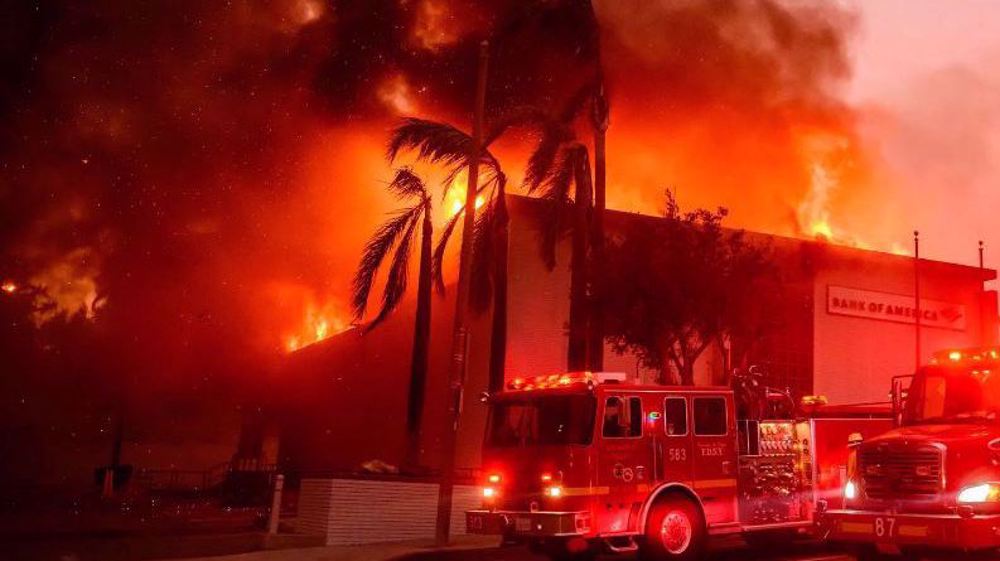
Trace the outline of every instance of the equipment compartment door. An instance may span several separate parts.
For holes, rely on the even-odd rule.
[[[736,430],[731,395],[698,394],[692,398],[692,428],[694,443],[694,488],[703,501],[707,521],[710,525],[736,522],[737,480],[735,437]]]

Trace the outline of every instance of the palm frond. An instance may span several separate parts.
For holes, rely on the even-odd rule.
[[[381,225],[366,245],[352,283],[352,310],[355,320],[360,320],[364,317],[371,291],[373,287],[375,277],[385,258],[395,245],[399,238],[415,220],[421,209],[421,205],[417,205],[411,208],[398,211],[395,216]]]
[[[436,289],[442,295],[445,290],[443,275],[443,261],[447,246],[458,224],[464,215],[464,206],[448,220],[439,238],[433,254],[432,265],[432,273]],[[489,191],[488,204],[491,206],[495,204],[497,197],[503,196],[507,182],[507,176],[500,170],[488,178],[485,182],[481,183],[477,193],[477,197]]]
[[[452,216],[448,221],[440,236],[433,253],[432,262],[432,275],[437,291],[442,295],[445,291],[445,287],[443,277],[443,262],[446,249],[450,239],[463,214],[462,210]]]
[[[387,275],[383,293],[381,309],[376,317],[365,327],[365,332],[373,329],[383,321],[395,310],[405,293],[407,287],[409,264],[413,235],[420,218],[420,211],[412,214],[412,218],[396,246],[395,253]],[[418,209],[423,210],[423,206],[417,206]]]
[[[429,120],[409,117],[404,119],[391,133],[387,149],[387,158],[393,162],[403,150],[416,150],[418,159],[442,166],[449,170],[449,178],[445,182],[446,188],[458,173],[468,166],[469,156],[474,142],[470,135],[449,124]],[[482,164],[495,172],[501,168],[499,162],[493,154],[484,147],[480,154]]]
[[[495,197],[476,220],[473,244],[473,256],[471,268],[470,301],[470,306],[477,314],[485,311],[490,305],[493,286],[494,237],[496,231],[498,218],[496,198]]]
[[[552,269],[556,263],[555,251],[558,240],[567,228],[566,209],[571,202],[570,191],[580,175],[586,177],[589,173],[589,158],[586,146],[577,142],[562,146],[552,168],[541,187],[541,198],[549,203],[546,211],[541,216],[542,221],[541,252],[543,260],[548,268]]]
[[[540,137],[535,149],[530,156],[526,166],[524,183],[529,194],[534,193],[549,177],[553,172],[553,167],[556,163],[560,151],[564,144],[572,139],[572,133],[564,124],[554,121],[549,121],[542,128]]]
[[[386,157],[393,162],[403,150],[416,150],[419,159],[448,166],[467,160],[473,142],[470,136],[449,124],[423,119],[408,117],[391,132]]]
[[[396,195],[400,199],[404,199],[412,197],[416,197],[422,200],[427,198],[427,190],[425,185],[421,178],[415,174],[411,168],[407,167],[403,167],[396,170],[394,177],[388,185],[388,189]]]

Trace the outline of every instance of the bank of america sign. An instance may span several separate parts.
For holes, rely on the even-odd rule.
[[[887,293],[829,285],[828,289],[827,308],[828,313],[838,315],[911,324],[916,324],[917,312],[913,296]],[[967,319],[964,305],[921,298],[919,311],[922,326],[935,327],[965,331]]]

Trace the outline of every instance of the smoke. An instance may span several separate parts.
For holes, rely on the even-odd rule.
[[[87,3],[49,2],[32,9],[13,3],[3,8],[7,42],[0,53],[6,79],[0,90],[0,209],[0,277],[40,286],[57,305],[40,320],[79,314],[98,327],[110,351],[102,360],[150,404],[163,394],[232,399],[234,390],[261,381],[269,363],[286,350],[348,326],[346,292],[364,240],[394,203],[384,192],[386,131],[404,113],[445,119],[467,128],[479,41],[491,39],[489,114],[524,104],[556,109],[597,73],[599,56],[608,81],[612,107],[608,162],[610,207],[656,212],[664,189],[673,188],[684,205],[730,206],[735,224],[780,233],[812,235],[809,215],[835,219],[841,206],[871,182],[871,169],[853,110],[840,101],[840,89],[850,72],[845,52],[856,17],[836,4],[756,0],[719,2],[622,0],[589,2],[578,0],[385,0],[343,1],[301,0],[213,2],[101,0]],[[516,184],[532,137],[512,135],[496,147]],[[838,182],[822,194],[816,192],[816,169]],[[820,205],[803,219],[803,200]]]

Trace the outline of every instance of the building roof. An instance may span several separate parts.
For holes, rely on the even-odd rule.
[[[863,261],[878,260],[887,264],[911,265],[914,257],[884,251],[837,244],[827,240],[798,238],[768,233],[744,230],[745,234],[749,239],[758,239],[770,244],[780,250],[822,251],[829,256],[845,260],[859,260]],[[996,269],[982,269],[978,267],[944,261],[921,258],[920,262],[925,271],[932,271],[973,276],[982,275],[983,282],[997,279]],[[541,213],[548,203],[540,199],[518,195],[508,195],[508,207],[512,217],[529,215]],[[609,209],[605,217],[605,223],[609,229],[623,228],[631,221],[655,221],[661,217],[653,215]]]

